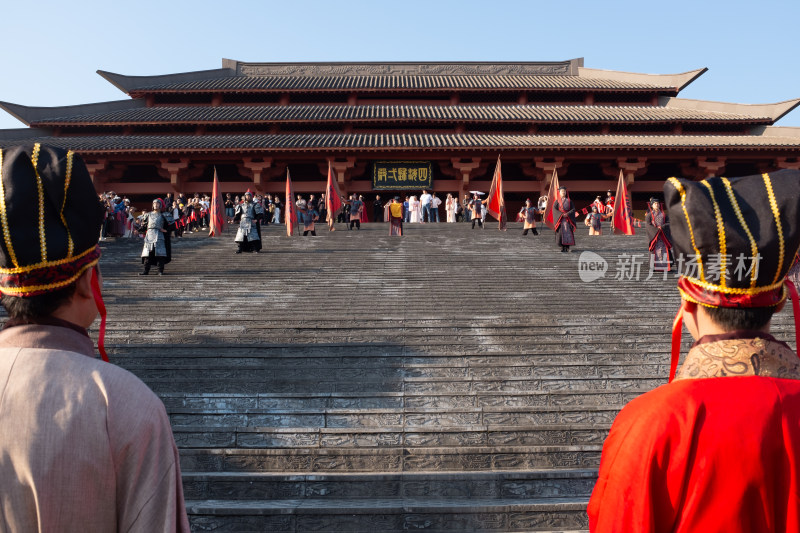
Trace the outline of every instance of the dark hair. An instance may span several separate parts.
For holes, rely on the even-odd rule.
[[[0,302],[7,312],[10,318],[25,318],[30,319],[50,316],[59,308],[70,301],[76,290],[76,283],[73,283],[61,289],[30,297],[25,298],[7,295],[0,296]]]
[[[726,331],[745,330],[758,330],[764,327],[771,319],[775,311],[775,307],[745,308],[726,308],[722,307],[716,308],[704,307],[704,309],[712,320],[718,325]]]

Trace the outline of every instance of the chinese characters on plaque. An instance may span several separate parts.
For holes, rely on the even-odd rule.
[[[373,167],[373,189],[380,190],[423,189],[432,187],[432,166],[430,161],[375,161]]]

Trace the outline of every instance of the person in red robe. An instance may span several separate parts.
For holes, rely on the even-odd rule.
[[[553,207],[554,216],[559,215],[555,224],[555,230],[556,242],[561,248],[561,252],[569,252],[569,247],[575,245],[575,240],[574,233],[576,226],[573,220],[575,212],[574,204],[569,197],[566,187],[559,187],[559,198],[554,202]]]
[[[678,286],[683,302],[675,321],[670,382],[626,404],[615,420],[603,448],[598,478],[587,509],[591,532],[645,531],[650,532],[800,532],[800,358],[794,350],[770,334],[772,315],[781,310],[794,286],[784,281],[800,244],[800,204],[800,171],[786,170],[736,179],[710,178],[701,182],[670,178],[664,187],[677,263],[682,264]],[[673,379],[678,363],[682,322],[696,340]],[[693,256],[696,261],[680,260]]]
[[[651,255],[651,267],[653,271],[671,271],[670,251],[672,247],[671,240],[669,217],[665,211],[663,206],[657,198],[651,198],[648,206],[648,210],[645,216],[645,223],[647,236],[650,244],[648,248]]]

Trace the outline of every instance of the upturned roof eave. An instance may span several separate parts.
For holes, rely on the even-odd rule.
[[[667,108],[678,109],[689,109],[701,111],[707,111],[749,116],[756,118],[762,118],[767,117],[773,124],[800,105],[800,98],[773,103],[763,104],[744,104],[714,101],[689,99],[669,97],[659,98],[659,104]]]
[[[139,76],[131,76],[100,70],[95,72],[126,94],[130,95],[138,88],[153,85],[179,83],[189,81],[198,81],[231,77],[236,75],[236,71],[229,68],[214,69],[161,75]]]
[[[598,69],[593,69],[581,67],[578,69],[580,77],[595,79],[603,79],[636,83],[649,84],[656,86],[662,85],[668,87],[674,87],[676,94],[709,70],[705,67],[677,74],[650,74]]]
[[[57,119],[108,112],[134,109],[145,107],[145,102],[141,99],[126,99],[121,100],[64,106],[47,107],[39,106],[28,106],[0,101],[0,108],[29,126],[34,126],[48,124],[58,124]]]

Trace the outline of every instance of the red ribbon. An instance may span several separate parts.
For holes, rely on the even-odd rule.
[[[680,307],[674,319],[672,331],[671,356],[669,379],[669,383],[672,382],[676,374],[680,353],[681,338],[683,322],[683,316],[687,302],[682,299]]]
[[[98,311],[101,317],[101,321],[98,339],[98,350],[104,362],[110,362],[104,346],[104,339],[106,327],[106,317],[107,315],[106,308],[103,301],[97,273],[97,265],[92,270],[92,274],[91,285],[94,298]]]
[[[795,339],[798,356],[800,359],[800,303],[797,289],[792,281],[787,278],[784,282],[788,289],[792,302],[795,327]]]

